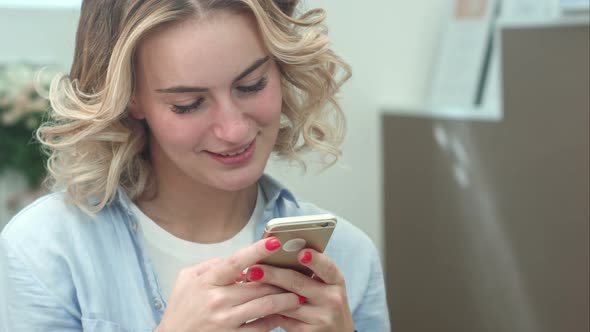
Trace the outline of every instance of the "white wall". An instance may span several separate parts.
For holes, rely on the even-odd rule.
[[[0,2],[0,63],[8,63],[16,61],[25,61],[42,64],[53,64],[66,70],[70,66],[73,55],[76,28],[79,15],[78,10],[72,8],[48,9],[32,9],[5,7]]]
[[[302,178],[300,171],[273,164],[269,168],[271,173],[293,189],[295,193],[350,220],[370,236],[382,253],[384,249],[382,208],[381,135],[380,110],[384,108],[419,108],[424,104],[428,89],[430,71],[437,43],[438,28],[441,23],[444,1],[398,1],[384,0],[362,1],[316,1],[306,1],[308,7],[315,5],[325,8],[328,14],[328,23],[335,50],[353,66],[353,77],[344,88],[341,94],[342,105],[348,119],[349,134],[343,148],[343,156],[341,164],[317,175],[310,172]]]
[[[0,0],[0,7],[21,8],[79,8],[82,0],[50,0],[52,1],[44,0]]]
[[[304,3],[308,7],[317,6],[325,8],[328,14],[328,23],[335,50],[353,66],[353,76],[341,93],[342,106],[348,118],[349,135],[343,149],[344,155],[340,164],[318,175],[312,171],[302,177],[299,169],[292,169],[276,163],[269,164],[269,172],[291,187],[296,194],[338,214],[359,226],[374,240],[378,248],[383,249],[382,225],[380,115],[379,110],[385,107],[417,108],[424,103],[432,60],[437,46],[437,29],[440,24],[445,1],[399,1],[383,0],[361,1],[343,0],[339,1],[315,0]],[[76,26],[78,16],[75,9],[9,9],[5,0],[0,5],[0,62],[22,59],[45,62],[52,62],[67,68],[71,62]]]
[[[53,65],[60,70],[67,70],[71,63],[73,55],[75,35],[75,30],[79,15],[76,9],[29,9],[8,7],[12,3],[0,2],[0,65],[18,62],[29,62],[34,64]],[[6,173],[0,180],[0,231],[8,221],[14,212],[4,205],[7,201],[23,194],[26,188],[25,180]]]

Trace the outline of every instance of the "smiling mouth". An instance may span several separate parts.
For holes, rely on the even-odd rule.
[[[218,153],[218,155],[226,157],[230,157],[238,155],[243,153],[249,149],[252,144],[252,142],[250,143],[241,149],[237,151],[228,153]]]
[[[256,148],[256,138],[248,144],[244,146],[240,147],[236,150],[226,152],[218,153],[207,151],[210,157],[219,162],[227,166],[237,166],[242,165],[246,163],[251,160],[255,152]]]
[[[247,144],[240,147],[236,150],[224,152],[213,152],[209,151],[210,154],[215,155],[219,157],[226,158],[235,157],[243,154],[248,152],[252,147],[254,145],[255,139],[254,139]]]

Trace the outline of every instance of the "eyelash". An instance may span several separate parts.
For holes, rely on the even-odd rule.
[[[171,106],[171,110],[175,113],[183,114],[184,113],[188,113],[196,109],[204,102],[204,98],[202,97],[200,98],[199,98],[193,103],[189,105],[173,105]]]
[[[266,77],[262,77],[258,82],[252,85],[246,86],[238,86],[236,89],[240,92],[246,94],[254,93],[258,92],[262,90],[267,86],[268,80]],[[189,105],[172,105],[171,108],[172,111],[179,114],[188,113],[197,109],[205,100],[203,97],[199,98],[193,103]]]
[[[236,88],[241,92],[246,93],[250,93],[257,92],[263,90],[266,86],[268,82],[267,77],[262,77],[258,82],[252,85],[248,86],[240,86]]]

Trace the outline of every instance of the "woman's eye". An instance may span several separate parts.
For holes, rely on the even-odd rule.
[[[266,86],[268,82],[267,78],[266,77],[262,77],[259,81],[252,85],[242,86],[238,86],[236,89],[241,92],[246,93],[250,93],[257,92],[263,90]]]
[[[179,113],[179,114],[192,112],[198,108],[204,102],[204,98],[200,97],[202,98],[199,98],[193,103],[189,105],[171,105],[171,110],[175,113]]]

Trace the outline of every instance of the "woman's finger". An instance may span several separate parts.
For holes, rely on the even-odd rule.
[[[272,315],[263,317],[242,325],[237,331],[244,332],[251,332],[270,331],[280,326],[284,320],[281,316],[277,315]]]
[[[228,297],[231,297],[233,301],[232,302],[237,304],[237,305],[246,303],[251,301],[257,298],[262,297],[269,295],[285,293],[285,290],[275,286],[269,284],[257,283],[243,283],[227,286],[224,290]]]
[[[300,301],[303,303],[307,302],[306,298],[315,296],[315,297],[323,295],[322,294],[321,288],[326,285],[297,271],[291,269],[279,268],[266,265],[254,265],[249,270],[247,276],[249,280],[258,283],[263,283],[273,285],[301,296]]]
[[[205,261],[204,261],[196,265],[186,268],[186,272],[190,273],[190,276],[193,278],[199,277],[201,275],[205,273],[210,269],[214,267],[219,265],[222,261],[223,260],[219,258],[215,258]]]
[[[303,249],[298,253],[298,258],[301,263],[313,271],[315,276],[321,279],[324,283],[334,285],[344,285],[344,277],[335,263],[327,256],[312,249]]]
[[[317,328],[314,329],[314,326],[305,322],[292,317],[282,314],[278,315],[282,318],[278,320],[278,324],[283,330],[288,331],[306,331],[317,330]]]
[[[280,315],[311,325],[319,325],[325,322],[326,318],[329,314],[320,307],[312,305],[304,305],[292,310],[280,312]]]
[[[288,311],[298,308],[301,305],[297,296],[292,293],[284,292],[286,293],[268,295],[266,296],[257,298],[244,304],[232,307],[228,311],[228,319],[237,324],[272,315],[279,312]]]
[[[228,258],[221,261],[218,266],[209,270],[209,272],[203,275],[212,285],[223,286],[235,283],[237,276],[248,267],[268,256],[281,247],[280,241],[275,237],[260,240],[250,246],[240,249]]]

